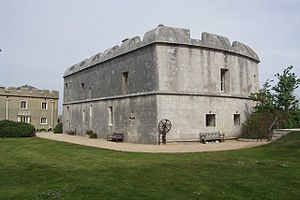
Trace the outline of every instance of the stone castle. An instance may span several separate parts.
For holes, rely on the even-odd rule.
[[[167,137],[167,142],[176,141],[186,141],[199,139],[199,132],[210,132],[221,131],[227,137],[237,137],[240,133],[241,125],[252,111],[254,103],[248,98],[250,93],[258,91],[259,87],[258,68],[259,59],[256,53],[249,47],[237,41],[231,42],[225,37],[208,33],[202,33],[201,39],[194,39],[190,37],[190,33],[188,29],[168,27],[161,25],[156,28],[145,33],[142,40],[138,36],[123,40],[121,46],[115,46],[72,66],[65,71],[64,78],[64,96],[63,111],[64,131],[83,135],[88,130],[93,130],[101,139],[115,132],[122,132],[125,136],[125,142],[156,144],[158,140],[157,124],[162,119],[169,119],[172,123],[172,128]]]

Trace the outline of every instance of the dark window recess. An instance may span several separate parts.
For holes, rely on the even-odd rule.
[[[124,72],[123,74],[122,72],[122,92],[123,94],[127,94],[128,92],[128,72]]]
[[[210,126],[215,127],[216,125],[216,115],[214,114],[206,114],[206,126]]]
[[[85,84],[83,83],[81,83],[81,89],[84,90]]]
[[[240,126],[240,114],[235,114],[233,115],[234,121],[234,125],[236,126]]]
[[[68,88],[68,83],[65,83],[65,88]]]
[[[113,107],[111,106],[109,107],[108,108],[108,124],[112,126],[113,124],[113,117],[114,119],[113,112]]]
[[[92,87],[90,85],[89,90],[89,98],[92,98]]]
[[[220,87],[221,91],[222,92],[226,92],[226,91],[228,88],[228,83],[227,85],[228,79],[227,81],[228,77],[228,69],[221,69],[220,72],[221,88]]]

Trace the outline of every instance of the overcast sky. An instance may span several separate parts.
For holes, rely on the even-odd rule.
[[[80,61],[115,45],[120,45],[123,39],[137,35],[141,37],[149,30],[154,28],[159,24],[190,29],[192,38],[200,38],[202,32],[210,32],[228,37],[230,41],[239,41],[249,46],[255,50],[261,59],[260,67],[260,82],[273,78],[275,73],[290,65],[294,65],[294,72],[300,77],[300,0],[209,0],[117,0],[102,1],[98,0],[0,0],[0,50],[0,85],[7,87],[28,84],[41,89],[60,90],[60,103],[62,103],[63,83],[63,74],[66,68]]]

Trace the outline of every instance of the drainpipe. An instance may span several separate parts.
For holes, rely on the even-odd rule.
[[[53,121],[54,123],[54,101],[55,100],[51,99],[51,120],[50,125],[52,129],[54,128],[53,125],[54,125]]]
[[[6,99],[6,120],[9,120],[9,102],[10,100],[8,96]]]

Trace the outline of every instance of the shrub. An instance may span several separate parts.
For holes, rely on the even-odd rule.
[[[89,130],[85,132],[87,133],[85,134],[89,135],[89,138],[97,138],[97,134],[92,131],[93,130]]]
[[[273,127],[273,129],[278,128],[289,128],[290,126],[291,117],[289,116],[292,114],[282,111],[278,111],[271,112],[266,110],[266,111],[255,112],[251,114],[249,118],[243,123],[242,128],[242,132],[241,136],[242,138],[261,139],[268,139],[269,135],[269,129],[272,124],[277,117],[277,120]]]
[[[8,120],[1,120],[0,123],[0,137],[31,137],[35,136],[35,127],[32,125],[27,123],[10,121]]]
[[[60,124],[59,122],[53,130],[54,133],[63,133],[63,124],[61,121]]]
[[[274,119],[275,119],[273,115],[272,115],[268,112],[254,112],[256,113],[252,113],[250,116],[242,126],[242,132],[241,137],[243,138],[260,139],[267,138],[268,134],[268,130]]]

